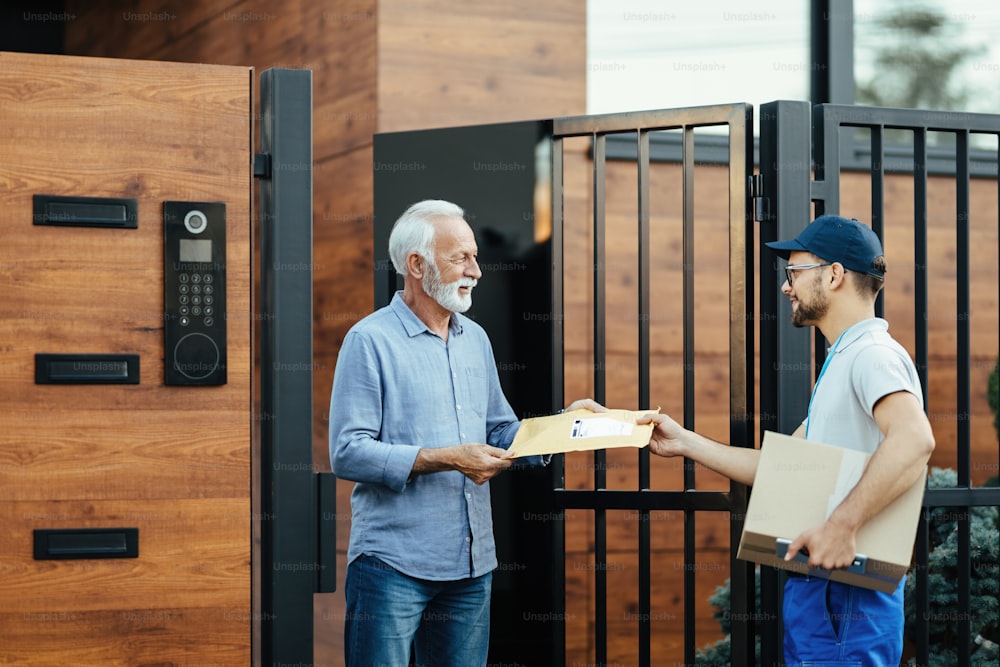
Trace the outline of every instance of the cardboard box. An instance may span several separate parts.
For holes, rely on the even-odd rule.
[[[759,464],[751,494],[737,557],[744,560],[891,593],[909,568],[926,481],[926,473],[906,491],[861,527],[856,537],[857,557],[852,567],[832,571],[808,568],[804,554],[787,563],[784,559],[788,544],[803,531],[822,523],[855,486],[871,456],[861,452],[813,442],[767,431],[764,438]]]

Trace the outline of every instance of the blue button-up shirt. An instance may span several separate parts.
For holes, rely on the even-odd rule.
[[[452,315],[447,343],[435,334],[408,308],[397,291],[390,304],[357,323],[346,335],[337,360],[330,407],[329,444],[333,472],[340,478],[357,482],[351,495],[352,517],[348,562],[363,554],[374,555],[405,574],[426,580],[452,580],[479,576],[497,568],[489,484],[478,485],[456,470],[410,477],[419,448],[438,448],[463,443],[482,443],[509,448],[520,425],[502,391],[490,342],[482,326],[459,314]]]

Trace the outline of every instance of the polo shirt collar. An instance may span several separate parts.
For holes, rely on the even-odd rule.
[[[884,332],[888,331],[888,322],[882,318],[875,317],[875,318],[866,319],[856,323],[847,328],[841,335],[839,340],[836,344],[835,353],[845,349],[853,343],[869,333]]]

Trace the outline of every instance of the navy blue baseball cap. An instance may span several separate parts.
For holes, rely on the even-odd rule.
[[[848,219],[833,215],[822,215],[804,228],[795,239],[771,242],[764,244],[787,261],[791,252],[798,251],[808,252],[830,262],[838,262],[847,269],[884,279],[883,271],[874,267],[873,263],[876,258],[884,254],[880,240],[871,228],[854,219]]]

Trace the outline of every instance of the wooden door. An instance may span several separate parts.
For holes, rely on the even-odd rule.
[[[0,53],[0,510],[0,664],[36,665],[249,664],[251,657],[251,196],[251,69],[239,67]],[[216,202],[224,205],[225,295],[224,384],[186,385],[165,384],[164,202]],[[38,214],[36,195],[83,198],[94,219],[75,210],[60,219],[59,198],[49,216]],[[117,200],[134,200],[136,214],[119,226]],[[51,549],[36,556],[37,530],[65,531],[41,537]],[[67,355],[58,366],[44,367],[47,358],[36,355]]]

